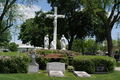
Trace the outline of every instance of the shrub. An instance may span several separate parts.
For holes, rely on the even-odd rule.
[[[17,51],[17,47],[20,46],[13,42],[8,45],[9,50],[13,52],[16,51]]]
[[[110,57],[104,56],[78,56],[74,57],[73,61],[73,65],[75,69],[75,70],[79,70],[88,72],[89,73],[94,73],[95,71],[95,66],[106,66],[108,72],[113,72],[115,67],[116,63],[115,59]]]
[[[30,58],[27,56],[0,56],[0,73],[27,73],[28,71],[28,66],[30,62]]]
[[[63,54],[61,55],[59,56],[61,57],[67,57],[67,54]]]
[[[66,67],[67,65],[68,67],[69,61],[68,57],[67,57],[60,59],[59,63],[60,62],[65,63]]]
[[[116,62],[116,66],[119,67],[120,67],[120,62]]]
[[[69,66],[66,68],[70,71],[74,70],[74,67],[73,66]]]
[[[44,55],[47,54],[51,54],[53,52],[51,50],[47,50],[37,49],[36,52],[36,54]]]
[[[49,54],[67,54],[67,56],[71,56],[82,55],[79,53],[74,51],[62,50],[49,50],[37,49],[36,52],[36,54],[42,55]]]
[[[36,59],[36,61],[39,65],[39,69],[45,69],[46,68],[46,64],[52,60],[49,58],[44,58],[40,56],[40,57]]]

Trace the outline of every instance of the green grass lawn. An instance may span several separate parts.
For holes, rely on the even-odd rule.
[[[120,71],[114,71],[113,73],[107,74],[90,74],[91,76],[91,78],[82,78],[74,76],[73,73],[66,70],[65,75],[64,73],[65,77],[49,77],[45,70],[40,70],[40,73],[30,73],[24,74],[26,73],[22,74],[24,73],[10,74],[0,74],[0,80],[120,80]]]

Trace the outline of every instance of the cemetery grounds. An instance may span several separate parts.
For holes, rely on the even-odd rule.
[[[90,74],[91,76],[91,78],[84,78],[76,77],[73,73],[68,71],[69,70],[66,70],[64,76],[66,77],[49,77],[47,73],[46,74],[46,70],[39,70],[39,73],[12,73],[6,74],[0,73],[0,80],[119,80],[120,78],[120,71],[115,70],[113,73],[107,74]],[[0,54],[0,55],[4,55],[2,54],[7,55],[16,55],[16,54],[12,52],[10,53],[9,51],[9,54],[7,53]],[[24,54],[20,53],[23,55],[26,55]]]

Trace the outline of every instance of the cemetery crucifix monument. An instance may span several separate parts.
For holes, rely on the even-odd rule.
[[[57,37],[57,18],[65,18],[65,15],[57,15],[57,7],[54,7],[54,15],[48,14],[47,13],[46,17],[53,18],[54,18],[54,30],[53,41],[51,43],[51,49],[56,49],[56,45]]]

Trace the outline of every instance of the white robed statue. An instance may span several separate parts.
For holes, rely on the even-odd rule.
[[[44,38],[44,49],[48,49],[49,43],[49,39],[47,34]]]
[[[50,45],[52,47],[50,48],[51,50],[55,49],[55,41],[53,40]]]
[[[64,35],[62,35],[61,42],[61,50],[66,50],[66,37],[65,39]]]

